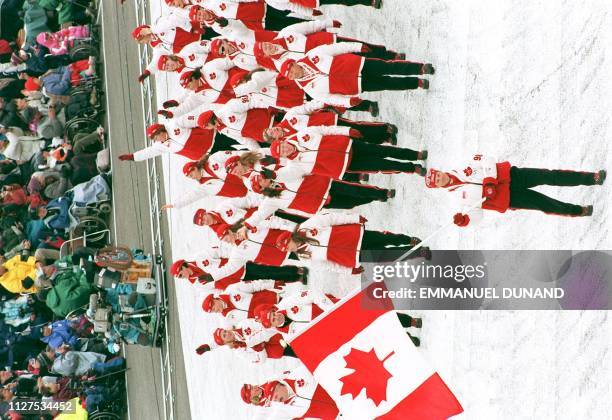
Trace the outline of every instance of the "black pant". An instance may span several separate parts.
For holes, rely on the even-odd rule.
[[[402,326],[402,327],[407,328],[411,326],[412,322],[412,317],[406,314],[402,313],[396,312],[396,314]]]
[[[274,280],[282,280],[286,282],[293,282],[301,280],[298,271],[299,267],[290,265],[277,267],[273,266],[261,265],[250,262],[247,262],[245,266],[245,275],[243,280],[247,281],[250,280],[265,280],[269,279]]]
[[[220,151],[234,150],[232,146],[239,144],[237,141],[219,132],[214,135],[213,143],[212,147],[209,153],[211,154]]]
[[[371,144],[358,140],[354,140],[352,144],[352,150],[351,159],[348,168],[349,171],[362,172],[376,172],[380,171],[385,172],[401,172],[414,173],[414,164],[404,160],[416,160],[418,153],[410,149],[375,144]],[[397,159],[402,159],[405,161],[393,160],[388,160],[388,158]]]
[[[372,2],[372,0],[320,0],[320,4],[321,6],[326,5],[340,5],[351,6],[362,5],[371,6]]]
[[[560,170],[554,170],[531,168],[522,168],[512,167],[510,173],[511,180],[510,185],[510,207],[516,209],[524,209],[539,210],[551,214],[570,216],[579,216],[582,211],[582,207],[578,205],[562,202],[535,191],[530,189],[540,185],[564,186],[595,185],[594,177],[595,173],[589,172],[584,172]]]
[[[375,144],[381,144],[387,141],[391,138],[391,134],[389,132],[391,124],[376,122],[368,122],[362,121],[358,122],[339,117],[337,123],[338,126],[344,126],[356,129],[363,135],[362,141]]]
[[[361,251],[368,250],[372,251],[389,249],[396,250],[409,250],[413,247],[411,244],[412,237],[402,234],[398,234],[387,232],[365,230],[362,239]]]
[[[287,16],[292,12],[279,10],[269,6],[267,6],[266,10],[266,14],[264,24],[265,29],[268,30],[279,31],[290,25],[303,22],[307,20],[298,18]]]
[[[418,88],[419,77],[403,77],[410,75],[421,75],[422,63],[414,63],[406,61],[388,61],[377,59],[366,58],[361,73],[362,78],[361,83],[362,90],[367,91],[398,90],[409,90]]]
[[[389,190],[372,186],[334,180],[331,185],[329,195],[331,198],[329,203],[323,207],[329,208],[342,209],[349,209],[375,201],[387,201],[387,194]]]
[[[277,210],[274,215],[280,218],[294,222],[298,224],[305,222],[308,218],[301,216],[293,214],[291,214],[281,210]]]
[[[291,347],[288,344],[286,348],[285,346],[283,353],[283,356],[293,357],[297,358],[298,357]]]
[[[396,58],[397,54],[395,51],[389,50],[383,45],[372,44],[359,40],[338,36],[337,38],[337,42],[357,42],[361,43],[365,45],[369,48],[369,52],[365,52],[355,53],[358,55],[369,58],[374,58],[386,60],[392,60]]]

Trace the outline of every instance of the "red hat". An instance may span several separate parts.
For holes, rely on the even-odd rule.
[[[183,167],[183,172],[185,176],[188,176],[193,170],[197,169],[197,162],[193,161],[189,162],[187,162]]]
[[[252,385],[248,384],[244,384],[241,389],[241,397],[244,402],[248,404],[252,403],[251,397],[252,393]]]
[[[161,55],[158,60],[157,66],[159,70],[164,70],[166,62],[167,62],[169,56],[167,55]]]
[[[268,57],[264,54],[263,49],[263,41],[255,41],[254,43],[253,50],[255,57],[260,58],[265,58]]]
[[[225,168],[228,172],[232,169],[239,163],[240,157],[238,156],[233,156],[229,158],[228,158],[225,163]]]
[[[202,128],[206,128],[206,127],[210,122],[214,116],[214,115],[213,111],[208,110],[210,111],[206,111],[199,115],[197,122],[198,127]]]
[[[186,88],[188,87],[192,80],[193,71],[188,71],[181,74],[179,82],[181,86],[181,87]]]
[[[296,61],[292,59],[287,59],[289,60],[284,61],[281,66],[279,71],[282,76],[287,77],[288,77],[290,67],[295,63],[296,63]]]
[[[199,226],[203,226],[203,218],[207,213],[208,212],[204,209],[197,209],[193,217],[193,222],[194,224]]]
[[[282,143],[283,139],[277,139],[272,142],[270,146],[270,152],[272,156],[276,158],[280,158],[280,147]]]
[[[151,138],[160,132],[166,130],[164,124],[155,123],[147,127],[146,131],[147,137]]]
[[[148,29],[151,27],[148,25],[141,25],[137,27],[132,31],[132,37],[137,40],[140,38],[142,30],[144,29]]]
[[[214,294],[210,294],[203,300],[202,307],[202,308],[205,312],[210,313],[212,312],[212,306],[214,302],[215,297]]]
[[[36,91],[40,89],[40,83],[32,77],[31,77],[27,79],[24,86],[26,90],[31,91]]]
[[[171,6],[174,0],[165,0],[166,4],[169,6]]]
[[[253,192],[260,194],[262,193],[263,189],[260,183],[263,178],[260,174],[255,174],[257,175],[252,176],[250,180],[251,181],[251,185]]]
[[[284,252],[287,252],[287,249],[292,237],[292,233],[288,231],[285,231],[278,236],[275,244],[276,248]]]
[[[225,330],[222,328],[216,328],[213,334],[214,341],[219,345],[223,345],[225,344],[222,338],[221,337],[221,333]]]
[[[213,39],[210,43],[210,52],[214,54],[217,54],[220,47],[221,47],[223,41],[224,40],[216,38],[218,39]]]
[[[436,174],[440,172],[439,171],[434,169],[428,169],[426,174],[425,177],[425,181],[426,187],[431,188],[438,188],[435,184],[435,180]]]
[[[260,304],[254,308],[255,319],[259,322],[266,328],[271,328],[272,326],[270,318],[270,315],[277,310],[276,306],[269,304]]]
[[[186,260],[182,259],[175,261],[172,265],[170,269],[170,273],[174,276],[178,276],[178,275],[182,269],[186,262]]]

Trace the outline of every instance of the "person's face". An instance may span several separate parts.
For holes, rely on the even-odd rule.
[[[52,331],[50,327],[46,326],[44,327],[43,328],[43,334],[45,337],[50,335]]]
[[[298,246],[296,242],[292,239],[291,239],[288,244],[287,247],[287,252],[294,252],[298,250]]]
[[[4,388],[0,391],[0,395],[4,401],[9,401],[12,399],[13,395],[12,390],[8,388]]]
[[[285,320],[285,316],[281,313],[276,311],[271,313],[269,315],[271,323],[273,327],[280,327],[284,324]]]
[[[21,110],[25,109],[27,106],[28,105],[26,100],[22,98],[20,98],[15,100],[15,103],[18,109]]]
[[[447,186],[450,182],[450,176],[445,172],[437,172],[435,176],[434,182],[436,187],[443,187]]]
[[[258,404],[261,400],[263,397],[263,388],[256,386],[251,385],[251,403],[254,404]]]
[[[203,23],[211,20],[213,16],[212,16],[210,12],[204,9],[199,9],[196,13],[196,22],[201,23]]]
[[[199,219],[199,223],[198,224],[202,226],[207,226],[211,225],[215,223],[215,219],[213,215],[207,213]]]
[[[286,386],[280,383],[275,386],[273,391],[272,392],[271,400],[277,402],[281,402],[281,403],[287,400],[289,396],[288,390]]]
[[[290,80],[294,80],[299,79],[304,76],[304,71],[301,66],[300,67],[297,63],[293,63],[290,68],[288,74],[288,79]]]
[[[186,279],[190,277],[193,273],[192,269],[188,267],[184,267],[179,271],[178,276],[180,278]]]
[[[153,39],[151,30],[147,28],[146,28],[141,31],[141,32],[139,37],[137,41],[140,44],[146,44],[150,42]]]
[[[228,330],[222,330],[222,333],[221,331],[220,336],[225,345],[232,342],[235,341],[235,337],[233,332]]]
[[[188,174],[188,177],[195,180],[198,180],[201,176],[200,170],[196,169],[192,169]]]
[[[259,180],[259,184],[261,188],[268,188],[271,184],[272,181],[270,179],[264,178],[260,178]]]
[[[47,214],[47,209],[44,207],[39,207],[37,210],[37,216],[40,218],[44,218]]]
[[[4,275],[7,271],[5,267],[4,266],[0,266],[0,276]]]
[[[185,3],[184,4],[183,0],[173,0],[172,3],[173,6],[176,7],[180,8],[184,7]]]
[[[262,52],[263,52],[265,56],[272,56],[280,53],[284,51],[284,49],[280,46],[270,42],[263,42],[262,45]]]
[[[187,89],[192,91],[196,91],[200,86],[200,80],[198,79],[194,79],[196,80],[191,80],[187,86]]]
[[[164,131],[161,131],[153,136],[153,140],[157,142],[165,142],[167,139],[168,141],[168,133]]]
[[[4,370],[0,371],[0,382],[3,384],[7,382],[12,376],[12,373],[9,371]]]
[[[282,128],[280,127],[271,127],[264,130],[266,136],[272,139],[272,141],[275,140],[280,139],[284,137],[284,132]]]
[[[220,299],[216,299],[216,297],[213,301],[211,308],[211,312],[214,313],[219,313],[223,311],[224,307],[225,306],[223,301]]]
[[[218,53],[219,55],[228,56],[234,54],[237,50],[237,48],[235,44],[226,40],[221,41],[217,54]]]
[[[281,157],[286,157],[291,155],[296,151],[296,147],[292,144],[287,142],[282,142],[280,145],[279,151]]]
[[[249,172],[251,168],[241,163],[237,163],[230,171],[230,173],[239,177],[244,175]]]
[[[164,70],[168,72],[172,72],[176,70],[180,67],[180,63],[176,60],[173,58],[168,58],[165,63],[164,66]]]

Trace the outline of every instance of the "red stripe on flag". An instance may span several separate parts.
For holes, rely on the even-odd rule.
[[[334,352],[382,315],[394,308],[392,302],[389,298],[381,299],[374,298],[372,294],[375,288],[386,290],[385,284],[381,282],[372,284],[333,310],[323,315],[323,319],[317,318],[317,323],[291,341],[291,347],[312,373],[323,360]]]
[[[377,417],[377,420],[445,420],[464,411],[463,408],[452,392],[436,372],[416,389],[404,399],[394,406],[392,410],[381,416]]]

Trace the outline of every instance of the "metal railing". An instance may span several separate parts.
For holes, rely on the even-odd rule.
[[[148,196],[152,215],[151,219],[152,249],[154,254],[163,255],[164,240],[162,233],[162,213],[160,209],[161,179],[162,168],[158,159],[146,160]],[[160,315],[163,319],[164,331],[164,337],[161,348],[161,365],[164,415],[166,420],[174,420],[174,403],[175,399],[172,379],[174,368],[170,352],[171,338],[168,332],[168,321],[165,309]],[[147,78],[141,85],[142,109],[145,127],[153,123],[156,115],[153,90],[151,78]],[[154,265],[155,269],[153,274],[156,281],[160,306],[167,307],[167,297],[165,267],[163,263]],[[150,20],[149,11],[149,0],[136,0],[134,3],[137,25],[147,24]],[[151,52],[147,45],[139,45],[139,67],[141,75],[151,59]],[[143,129],[143,138],[150,143]]]
[[[59,250],[60,258],[67,256],[69,252],[64,253],[67,248],[69,244],[77,242],[82,240],[83,244],[83,248],[87,246],[87,237],[95,237],[101,234],[108,235],[109,239],[111,232],[109,228],[91,233],[87,233],[86,231],[83,232],[83,236],[72,238],[62,243]]]

